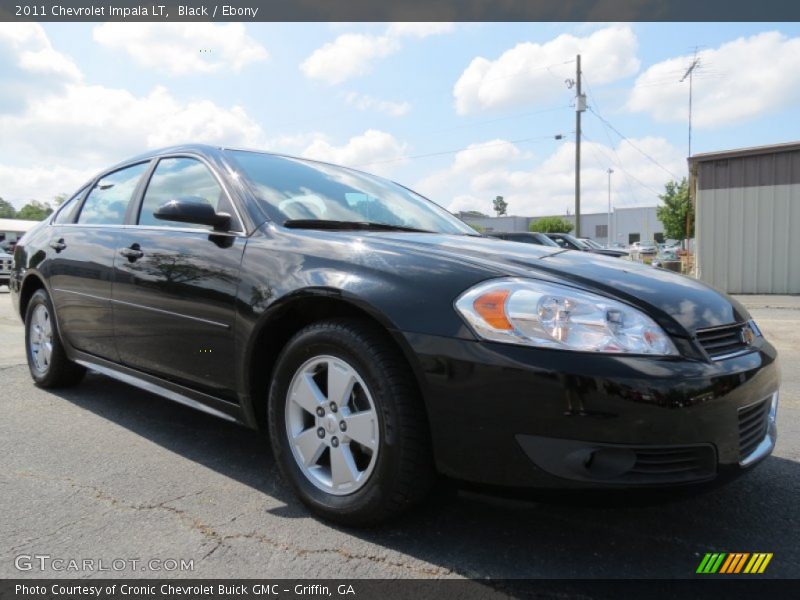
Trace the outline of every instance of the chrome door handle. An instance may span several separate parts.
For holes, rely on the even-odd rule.
[[[120,254],[128,259],[132,262],[140,258],[144,255],[143,251],[140,249],[138,244],[134,244],[130,247],[124,248],[120,250]]]
[[[60,240],[50,242],[49,245],[52,248],[57,252],[59,252],[65,249],[66,245],[63,239],[64,238],[58,239]]]

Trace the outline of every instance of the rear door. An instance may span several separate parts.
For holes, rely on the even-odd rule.
[[[237,213],[221,181],[205,163],[195,156],[162,157],[154,168],[133,223],[117,239],[113,296],[115,332],[122,364],[225,398],[234,398],[234,370],[231,363],[234,352],[233,329],[239,270],[246,240]],[[209,202],[217,211],[231,213],[232,223],[230,232],[216,232],[205,226],[157,220],[153,214],[158,207],[173,199],[184,197]]]
[[[117,240],[149,163],[142,162],[106,174],[96,180],[89,190],[80,192],[86,198],[71,199],[55,218],[50,241],[49,282],[61,332],[72,346],[85,352],[112,360],[117,360],[110,300],[114,257],[118,244]]]

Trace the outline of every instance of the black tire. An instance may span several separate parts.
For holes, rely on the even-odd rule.
[[[85,368],[69,360],[66,355],[60,336],[53,307],[47,292],[43,289],[38,289],[32,296],[27,307],[25,321],[25,335],[26,353],[29,369],[32,377],[37,385],[44,388],[68,387],[79,383],[85,374]],[[32,348],[31,337],[33,331],[32,318],[38,306],[43,306],[47,312],[52,332],[51,339],[52,348],[49,361],[45,368],[41,368],[37,365]]]
[[[435,478],[428,425],[423,406],[413,375],[405,359],[383,330],[368,322],[357,319],[335,319],[312,324],[299,332],[288,342],[277,360],[268,400],[268,419],[272,449],[281,472],[299,498],[316,514],[330,521],[349,526],[371,526],[395,517],[424,500],[433,486]],[[310,359],[322,355],[334,356],[351,364],[366,384],[373,399],[378,417],[380,441],[375,465],[364,486],[346,496],[327,493],[311,483],[297,464],[290,447],[285,418],[288,391],[297,370]]]

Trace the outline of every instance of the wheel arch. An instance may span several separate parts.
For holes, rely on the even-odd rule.
[[[327,319],[347,317],[366,320],[380,328],[387,338],[399,351],[411,370],[428,422],[421,366],[403,336],[388,317],[370,305],[356,298],[343,295],[340,290],[317,288],[297,293],[276,302],[262,316],[254,328],[243,358],[244,369],[240,376],[246,393],[242,399],[242,407],[246,424],[266,431],[267,424],[266,405],[268,389],[278,356],[291,338],[299,331],[312,323]]]
[[[38,289],[44,289],[50,296],[50,292],[42,276],[37,271],[29,271],[26,275],[20,287],[19,298],[19,317],[24,321],[30,299]]]

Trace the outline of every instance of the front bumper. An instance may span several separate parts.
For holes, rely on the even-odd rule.
[[[718,362],[682,359],[576,353],[406,333],[404,337],[418,361],[418,373],[427,408],[438,469],[447,476],[467,482],[525,488],[618,488],[696,483],[727,479],[740,473],[769,455],[776,441],[775,414],[779,377],[776,350],[762,338],[756,339],[751,352]]]

